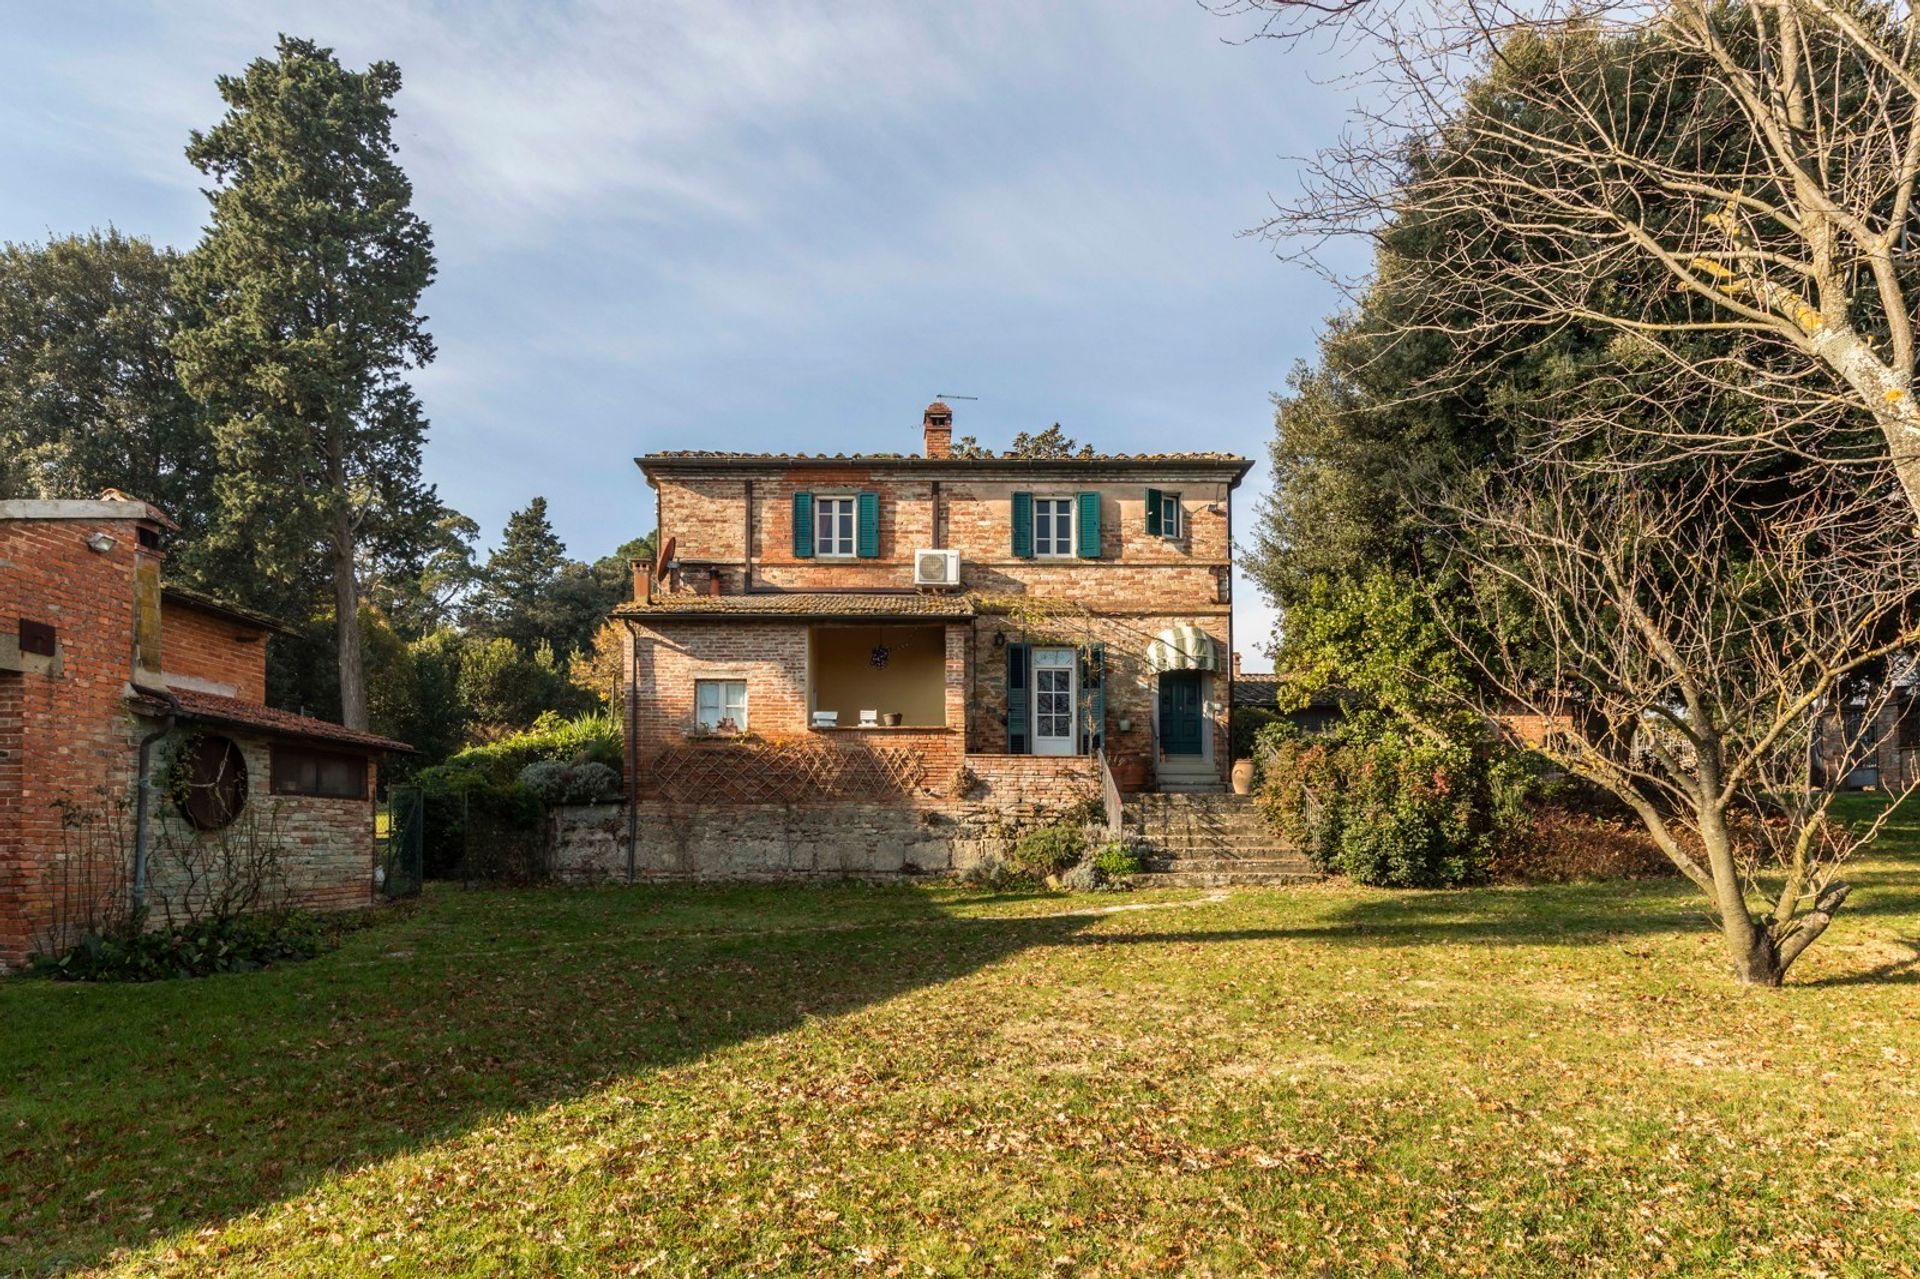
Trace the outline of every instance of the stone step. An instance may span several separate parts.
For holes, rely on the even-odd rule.
[[[1218,793],[1202,796],[1174,796],[1162,792],[1155,799],[1184,801],[1194,806],[1185,808],[1145,808],[1129,810],[1124,814],[1128,821],[1138,826],[1193,825],[1224,828],[1265,824],[1266,818],[1255,808],[1210,808],[1200,806],[1209,802],[1235,798],[1229,795]]]
[[[1257,852],[1286,847],[1277,842],[1270,831],[1229,838],[1211,837],[1171,837],[1149,838],[1136,837],[1134,842],[1157,852],[1169,855],[1191,852],[1213,852],[1238,853]]]
[[[1171,799],[1164,795],[1152,792],[1137,792],[1124,797],[1127,807],[1144,811],[1175,809],[1186,811],[1254,811],[1254,797],[1224,794],[1209,800],[1196,801]]]
[[[1316,875],[1316,870],[1306,859],[1282,850],[1264,850],[1265,856],[1190,856],[1168,857],[1148,855],[1143,861],[1149,871],[1159,873],[1199,873],[1237,871]]]
[[[1183,781],[1162,778],[1159,784],[1162,793],[1175,794],[1219,794],[1225,790],[1225,786],[1217,781]]]
[[[1169,888],[1280,887],[1317,882],[1324,877],[1310,869],[1306,871],[1280,870],[1160,871],[1150,871],[1133,878],[1133,886],[1143,889]]]

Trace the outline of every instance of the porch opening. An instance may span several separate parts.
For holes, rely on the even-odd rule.
[[[945,667],[946,638],[943,626],[911,625],[816,626],[809,631],[810,723],[816,727],[861,727],[864,714],[870,712],[879,725],[888,726],[893,715],[899,727],[946,727]],[[825,713],[835,716],[831,725],[823,717]]]

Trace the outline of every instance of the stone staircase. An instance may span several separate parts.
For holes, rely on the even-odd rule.
[[[1251,797],[1220,793],[1159,793],[1126,795],[1124,817],[1127,836],[1141,852],[1147,871],[1138,881],[1140,887],[1214,887],[1244,885],[1280,885],[1315,881],[1322,877],[1302,855],[1279,845],[1276,837],[1254,807]]]

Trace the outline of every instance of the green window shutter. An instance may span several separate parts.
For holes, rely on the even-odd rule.
[[[1025,643],[1009,643],[1006,652],[1006,705],[1007,749],[1010,754],[1021,755],[1030,753],[1030,707],[1029,692],[1030,648]]]
[[[812,558],[814,551],[814,520],[813,495],[809,492],[795,492],[792,499],[793,527],[793,553],[798,558]]]
[[[1077,494],[1077,555],[1081,558],[1099,558],[1101,553],[1101,505],[1099,492],[1082,492]]]
[[[1011,543],[1011,554],[1017,558],[1033,558],[1033,494],[1029,492],[1014,492],[1012,496]]]
[[[1161,534],[1161,494],[1158,490],[1146,489],[1146,516],[1145,525],[1147,534],[1157,536]]]
[[[879,554],[879,493],[872,491],[862,491],[857,496],[856,541],[857,555],[861,558],[876,558]]]
[[[1106,717],[1105,686],[1106,678],[1104,644],[1094,642],[1081,656],[1082,705],[1086,719],[1083,729],[1082,750],[1090,755],[1103,747]]]

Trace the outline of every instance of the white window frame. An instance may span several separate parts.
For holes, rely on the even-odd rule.
[[[831,559],[852,559],[857,557],[859,532],[858,496],[851,494],[817,494],[814,499],[814,551],[816,557]],[[844,550],[829,549],[837,539],[822,535],[830,510],[837,510],[843,503],[849,517],[848,533]]]
[[[709,733],[735,733],[744,734],[749,731],[749,697],[747,681],[743,678],[714,677],[695,679],[695,726],[699,731]],[[715,723],[705,723],[702,693],[709,688],[717,689]],[[734,703],[729,693],[730,686],[737,686],[739,691],[738,705],[739,713],[732,729],[720,727],[729,717],[728,710]]]
[[[1160,537],[1169,540],[1180,540],[1183,535],[1184,512],[1179,493],[1162,491],[1158,497],[1161,504],[1160,517]]]
[[[1078,503],[1074,495],[1036,494],[1033,499],[1034,507],[1033,550],[1035,559],[1067,559],[1075,557],[1077,548]],[[1064,548],[1055,550],[1043,549],[1040,535],[1041,521],[1041,508],[1043,503],[1063,503],[1067,512]]]

